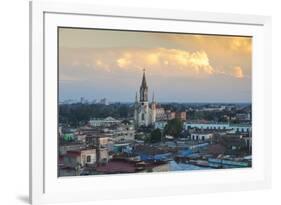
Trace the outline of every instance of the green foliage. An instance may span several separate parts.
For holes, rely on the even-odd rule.
[[[143,134],[136,133],[135,135],[135,139],[138,140],[145,140],[146,138],[147,137]]]
[[[171,121],[170,119],[164,129],[164,134],[166,135],[170,135],[174,137],[176,137],[181,133],[183,126],[183,124],[181,120],[179,119],[172,119]]]
[[[76,104],[68,104],[60,105],[59,108],[59,122],[68,124],[71,126],[76,127],[86,123],[92,118],[104,118],[110,116],[116,118],[125,118],[132,117],[133,110],[133,107],[127,104],[121,104],[117,103],[108,105],[96,104],[84,104],[78,103]]]
[[[118,109],[118,113],[121,118],[127,118],[129,115],[129,111],[130,113],[129,107],[126,105],[121,105]]]
[[[150,142],[153,143],[160,142],[161,140],[161,136],[162,134],[160,129],[156,129],[152,131],[150,137]]]
[[[187,114],[189,120],[205,120],[209,121],[224,122],[228,121],[228,118],[227,120],[226,116],[230,117],[235,115],[236,114],[230,111],[189,111]]]
[[[146,143],[147,144],[151,142],[150,140],[150,136],[145,136],[144,139],[144,143]]]
[[[132,123],[130,121],[125,119],[125,120],[122,121],[123,124],[128,124],[128,125]]]

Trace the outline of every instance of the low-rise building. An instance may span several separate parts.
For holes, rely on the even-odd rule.
[[[95,164],[97,159],[96,156],[96,149],[85,149],[81,150],[69,151],[62,155],[63,159],[63,163],[65,167],[70,167],[74,168],[83,167],[87,165],[93,165]]]
[[[108,127],[114,125],[120,124],[121,123],[120,121],[115,119],[111,117],[106,117],[108,118],[96,118],[92,119],[89,121],[89,125],[93,127]]]
[[[162,120],[166,119],[165,109],[160,107],[157,107],[156,110],[156,122],[158,120]]]
[[[107,146],[109,142],[110,137],[107,135],[103,134],[100,134],[96,135],[87,135],[86,140],[86,144],[92,146],[96,146],[107,147]]]
[[[167,121],[156,121],[154,125],[154,128],[157,129],[163,130],[167,124]]]
[[[77,134],[76,137],[77,141],[82,142],[80,143],[85,143],[86,141],[86,139],[87,135],[85,134]]]
[[[229,129],[233,129],[234,131],[244,133],[248,133],[252,131],[252,128],[250,124],[229,124]]]
[[[245,160],[229,159],[221,159],[213,158],[209,158],[208,161],[209,166],[215,168],[243,168],[250,167],[251,165],[251,163]]]
[[[192,132],[190,138],[191,141],[202,141],[211,140],[213,136],[213,133],[209,132],[199,131],[194,131],[196,132]]]
[[[98,157],[97,161],[100,163],[108,163],[109,159],[108,149],[106,148],[99,148],[98,151],[99,156]]]
[[[174,119],[176,117],[176,113],[170,110],[166,110],[163,108],[160,107],[156,109],[156,121],[162,121]]]
[[[59,146],[59,154],[63,155],[64,154],[68,152],[68,151],[72,151],[84,149],[86,148],[86,145],[78,142],[72,142],[70,143],[61,143]]]
[[[117,126],[113,126],[107,129],[105,129],[103,130],[106,135],[111,137],[111,138],[114,142],[127,141],[133,141],[135,138],[135,130],[133,125],[129,125],[121,124]]]
[[[238,113],[237,115],[236,113],[236,118],[240,121],[250,121],[251,119],[251,114],[249,113]]]
[[[230,129],[234,132],[248,133],[251,132],[251,128],[252,129],[250,124],[239,124],[221,123],[217,123],[209,122],[203,123],[185,122],[184,124],[184,128],[185,130],[189,130],[191,128],[196,128],[204,130],[230,130]]]
[[[181,120],[184,121],[186,120],[186,112],[176,112],[169,110],[165,110],[164,108],[158,107],[156,110],[156,121],[164,121],[171,120],[176,118]]]

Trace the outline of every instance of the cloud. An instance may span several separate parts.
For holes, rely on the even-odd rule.
[[[233,69],[233,76],[237,78],[244,78],[244,74],[242,68],[239,66],[235,66]]]
[[[83,70],[106,72],[116,73],[118,72],[123,74],[127,73],[134,74],[145,68],[151,75],[166,76],[174,76],[203,78],[216,75],[227,75],[232,77],[241,78],[245,76],[251,76],[252,70],[252,64],[251,60],[252,54],[252,37],[234,36],[202,35],[187,35],[156,33],[152,33],[109,31],[88,31],[72,30],[71,33],[68,29],[61,38],[65,40],[60,45],[60,65],[73,66]],[[241,73],[238,69],[233,68],[238,65],[241,69]]]
[[[160,47],[158,48],[91,48],[60,48],[60,64],[67,68],[67,66],[76,67],[80,69],[79,72],[83,72],[88,74],[94,72],[92,71],[119,73],[135,73],[145,68],[150,75],[165,77],[169,77],[173,76],[178,77],[186,77],[205,78],[209,76],[220,75],[224,75],[241,79],[245,77],[244,65],[236,65],[231,63],[227,64],[224,63],[220,65],[215,61],[213,66],[210,61],[209,56],[206,51],[202,50],[196,51],[190,51],[183,49],[166,48]],[[240,45],[237,43],[236,46],[237,50]]]
[[[142,67],[146,67],[148,69],[153,72],[164,72],[168,74],[175,73],[181,73],[181,75],[199,75],[197,74],[206,75],[210,75],[214,73],[214,68],[210,65],[209,60],[207,55],[204,51],[190,52],[184,50],[176,49],[158,48],[153,49],[146,49],[134,50],[122,52],[116,61],[119,68],[126,69],[138,69]]]
[[[177,43],[182,46],[195,49],[199,47],[204,48],[207,52],[211,51],[220,54],[225,54],[223,55],[236,53],[243,54],[251,54],[252,48],[252,38],[250,37],[234,36],[227,36],[205,35],[162,35],[162,38],[169,40],[173,42]]]
[[[247,38],[237,37],[236,38],[232,38],[229,43],[229,48],[234,51],[239,52],[251,54],[252,48],[251,38]]]
[[[166,76],[176,75],[181,76],[190,76],[199,77],[211,75],[215,73],[215,69],[210,64],[208,56],[205,51],[199,51],[191,52],[181,49],[155,48],[126,48],[102,49],[94,48],[96,49],[74,48],[62,48],[60,51],[60,64],[65,66],[69,65],[73,66],[103,70],[110,72],[124,70],[134,72],[144,68],[148,70],[152,74]]]

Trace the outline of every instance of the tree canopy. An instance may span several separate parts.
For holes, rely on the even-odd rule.
[[[152,143],[160,142],[161,140],[161,136],[162,134],[160,129],[156,129],[151,132],[150,141]]]
[[[108,105],[96,104],[84,104],[78,103],[76,104],[68,104],[60,105],[59,108],[59,119],[60,123],[66,123],[72,126],[76,127],[82,124],[84,124],[88,122],[91,118],[104,118],[109,116],[120,119],[125,118],[123,119],[132,117],[133,109],[132,105],[126,104],[119,104],[117,103]]]
[[[164,134],[166,135],[170,135],[174,137],[176,137],[181,133],[183,126],[183,124],[181,120],[176,118],[175,119],[169,120],[167,124],[164,129]]]

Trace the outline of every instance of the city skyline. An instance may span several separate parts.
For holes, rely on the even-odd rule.
[[[95,103],[97,104],[104,100],[106,100],[107,103],[111,104],[118,103],[129,104],[133,104],[136,102],[132,99],[129,101],[114,101],[109,98],[106,97],[106,96],[99,98],[86,98],[82,96],[81,97],[65,99],[59,101],[59,103],[65,103],[69,102],[72,103],[76,103],[81,102],[81,98],[84,103],[88,103],[90,104]],[[158,101],[154,100],[158,103],[156,104],[168,104],[172,103],[185,104],[251,104],[251,102],[214,102],[216,101],[210,102],[206,102],[208,101],[202,102],[192,102],[184,101],[180,102],[172,101]],[[152,97],[153,96],[149,96],[149,101],[151,101]]]
[[[207,35],[180,34],[122,31],[79,29],[60,28],[59,33],[59,100],[78,99],[82,97],[89,100],[105,98],[112,102],[133,102],[135,94],[139,89],[142,71],[145,67],[149,92],[155,94],[156,102],[203,103],[251,103],[251,51],[252,43],[250,37],[219,36]]]

